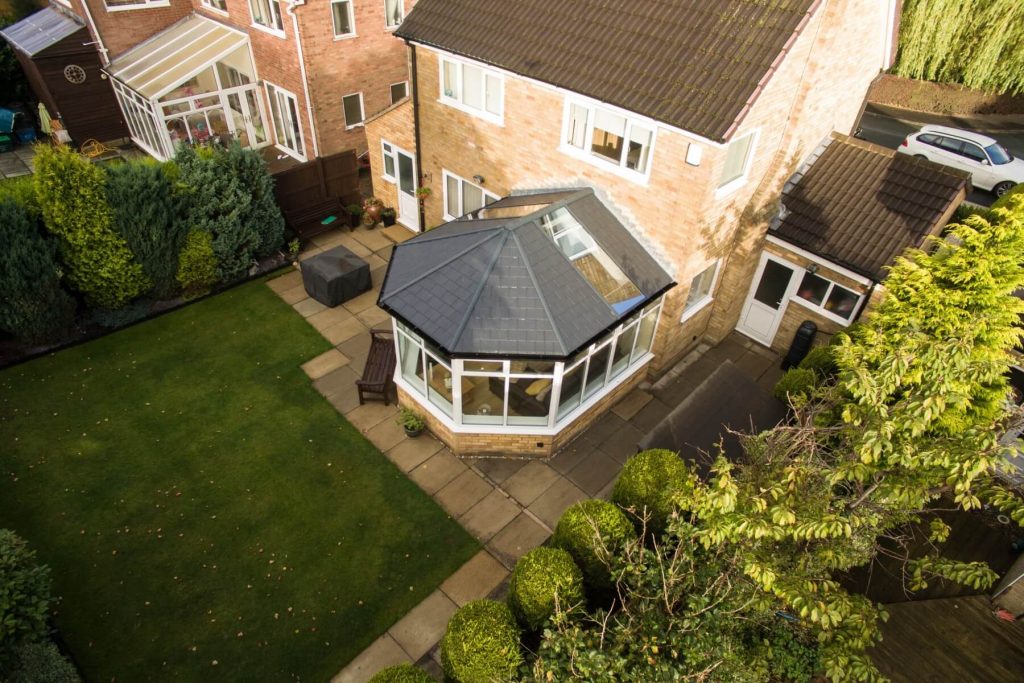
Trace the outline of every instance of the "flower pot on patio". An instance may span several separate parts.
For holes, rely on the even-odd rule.
[[[352,204],[345,207],[349,217],[349,224],[352,229],[359,227],[362,222],[363,216],[363,207],[357,204]]]
[[[390,207],[385,207],[381,212],[381,221],[385,227],[389,227],[395,225],[396,221],[396,212],[394,208]]]
[[[381,221],[381,216],[384,206],[380,200],[375,198],[368,198],[363,202],[363,207],[365,218],[364,222],[370,227]]]
[[[426,429],[426,423],[423,417],[411,409],[403,407],[400,410],[395,422],[402,426],[407,436],[411,438],[415,438],[421,435]]]

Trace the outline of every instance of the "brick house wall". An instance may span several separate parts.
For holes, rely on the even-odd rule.
[[[366,120],[365,131],[367,139],[377,141],[368,148],[371,169],[383,169],[382,149],[379,140],[386,140],[403,149],[415,153],[414,118],[413,106],[411,98],[406,98]],[[374,196],[383,201],[386,206],[398,207],[398,191],[396,185],[380,177],[379,173],[375,173],[372,180]]]
[[[75,13],[92,32],[94,27],[89,21],[85,8],[86,4],[109,60],[113,59],[149,37],[161,31],[192,12],[192,0],[169,0],[169,5],[152,7],[141,5],[137,7],[118,7],[114,11],[110,11],[103,0],[68,0],[71,11]],[[55,6],[68,9],[67,4],[56,1]]]

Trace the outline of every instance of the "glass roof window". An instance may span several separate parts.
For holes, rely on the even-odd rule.
[[[576,269],[613,309],[618,314],[624,313],[643,300],[643,296],[640,290],[626,275],[589,233],[564,206],[540,217],[540,223],[545,232]]]

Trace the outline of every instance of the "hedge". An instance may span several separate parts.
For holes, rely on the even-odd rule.
[[[510,680],[524,660],[519,647],[519,631],[512,613],[506,604],[490,600],[480,600],[469,603],[457,610],[450,620],[441,642],[441,663],[446,677],[455,683],[488,683]]]
[[[0,679],[7,683],[77,683],[81,680],[73,664],[63,656],[52,642],[44,642],[23,644],[16,647],[6,668],[0,668]]]
[[[799,367],[789,369],[776,384],[773,391],[775,398],[788,404],[791,401],[809,397],[818,383],[818,378],[814,370]]]
[[[558,548],[538,547],[522,556],[517,562],[512,572],[509,587],[508,604],[519,623],[528,630],[536,631],[555,614],[556,605],[566,612],[584,600],[582,572],[567,551]]]
[[[623,508],[634,512],[639,517],[648,515],[647,528],[658,535],[664,531],[674,509],[673,498],[675,493],[693,488],[695,476],[677,453],[663,449],[651,449],[632,456],[626,462],[612,492],[611,500]]]
[[[636,537],[634,527],[622,510],[612,503],[595,498],[578,502],[566,510],[558,522],[552,540],[554,546],[568,551],[582,571],[586,584],[592,588],[603,589],[612,587],[612,579],[608,566],[608,561],[617,548]]]
[[[194,229],[189,232],[180,253],[178,262],[177,279],[186,297],[192,297],[199,296],[207,292],[217,281],[217,262],[210,234],[204,231]]]
[[[798,367],[814,371],[819,379],[827,379],[833,377],[837,372],[837,367],[834,355],[834,347],[830,346],[815,346],[800,363]]]
[[[380,671],[369,679],[368,683],[434,683],[434,680],[422,670],[409,663],[405,663],[386,668]]]

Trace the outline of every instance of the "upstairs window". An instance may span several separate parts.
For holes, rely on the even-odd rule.
[[[570,153],[595,162],[600,166],[611,167],[627,175],[646,176],[649,170],[651,151],[655,137],[653,126],[607,108],[570,100],[567,104],[565,127],[563,135],[563,148]]]
[[[752,132],[731,142],[728,146],[719,187],[719,192],[727,192],[744,184],[746,180],[753,154],[755,134]]]
[[[441,58],[441,100],[450,105],[486,119],[500,123],[503,115],[503,77],[496,72],[481,67],[447,58]]]
[[[105,0],[105,4],[108,12],[112,12],[124,10],[141,9],[149,7],[153,8],[170,6],[169,0]],[[61,4],[70,8],[70,2],[62,0]]]
[[[364,118],[363,99],[362,92],[346,95],[342,98],[346,129],[350,129],[363,124]]]
[[[385,18],[385,23],[387,28],[392,29],[397,28],[401,23],[404,17],[404,0],[384,0]]]
[[[691,317],[711,302],[714,287],[719,267],[721,261],[715,261],[692,279],[690,289],[683,309],[682,322]]]
[[[249,0],[249,6],[254,25],[276,32],[283,34],[283,26],[279,0]]]
[[[226,0],[202,0],[201,4],[205,7],[211,9],[226,13],[227,11]]]
[[[350,37],[355,35],[355,24],[353,12],[353,4],[352,0],[332,0],[331,7],[333,26],[333,33],[335,38],[343,38]]]
[[[391,105],[408,96],[408,81],[403,81],[396,83],[390,85],[390,97]]]

